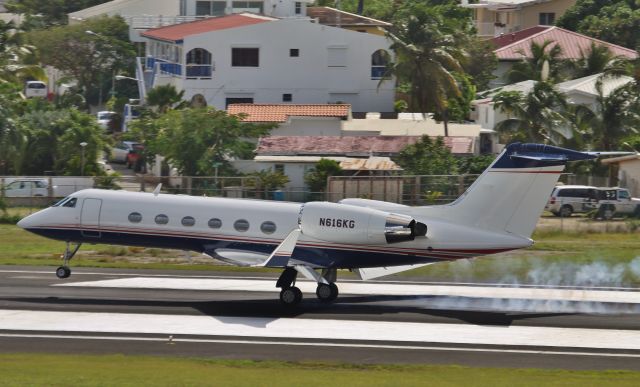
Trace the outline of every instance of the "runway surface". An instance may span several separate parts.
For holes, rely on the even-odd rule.
[[[640,369],[640,290],[624,288],[582,288],[514,287],[485,284],[454,284],[396,281],[339,281],[341,296],[335,304],[324,304],[315,299],[315,283],[298,281],[305,298],[298,308],[291,310],[279,305],[275,276],[237,273],[184,272],[90,269],[74,269],[72,277],[59,281],[53,273],[53,268],[0,266],[0,352],[107,353],[146,354],[228,358],[390,363],[453,364],[480,366],[586,369]]]

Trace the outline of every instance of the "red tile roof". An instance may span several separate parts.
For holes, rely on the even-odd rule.
[[[345,119],[349,117],[350,113],[351,105],[347,104],[230,104],[227,109],[229,114],[245,114],[248,116],[242,121],[249,122],[286,122],[290,116],[330,117],[336,117]]]
[[[234,28],[262,23],[277,20],[279,20],[274,18],[247,13],[242,13],[210,18],[147,30],[142,36],[153,39],[174,42],[180,41],[189,36],[214,31]]]
[[[513,43],[529,37],[540,32],[547,30],[550,26],[536,26],[529,28],[511,33],[503,34],[497,37],[492,38],[491,41],[497,49]]]
[[[523,51],[527,57],[531,57],[530,45],[532,41],[540,44],[547,40],[553,41],[562,47],[562,51],[561,58],[568,59],[578,59],[581,55],[581,50],[585,52],[588,51],[592,42],[608,47],[613,54],[623,56],[630,59],[634,59],[638,57],[638,53],[634,50],[613,44],[558,27],[553,26],[549,27],[536,26],[519,32],[514,34],[509,34],[492,39],[498,48],[494,51],[499,60],[520,60],[523,58],[519,51]],[[514,40],[508,44],[505,44],[508,39],[515,34]]]
[[[404,147],[417,142],[422,136],[271,136],[261,138],[256,151],[258,155],[295,155],[350,156],[368,156],[372,154],[381,156],[398,154]],[[444,141],[454,154],[468,154],[473,153],[473,137],[446,137]]]

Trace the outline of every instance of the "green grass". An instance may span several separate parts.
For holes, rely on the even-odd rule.
[[[454,366],[366,365],[347,364],[295,363],[270,361],[214,360],[141,356],[105,355],[0,354],[0,373],[3,386],[45,385],[50,386],[112,386],[278,386],[323,386],[331,385],[358,386],[427,386],[431,385],[444,386],[582,386],[640,386],[640,372],[624,371],[576,371],[529,369],[477,368]]]

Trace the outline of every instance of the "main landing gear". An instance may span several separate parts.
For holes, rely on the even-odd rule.
[[[82,244],[80,243],[75,243],[75,247],[71,248],[71,242],[66,242],[66,249],[63,255],[63,265],[56,269],[56,276],[61,279],[67,278],[70,276],[71,272],[70,268],[68,267],[68,263],[73,257],[79,249]]]
[[[337,285],[335,285],[336,277],[336,269],[323,269],[322,275],[307,267],[303,268],[288,267],[283,271],[275,286],[281,288],[280,297],[280,302],[286,306],[297,306],[301,301],[303,296],[301,290],[294,285],[297,277],[298,271],[302,272],[306,276],[312,278],[318,282],[316,294],[320,301],[328,303],[333,301],[337,298],[339,293]]]

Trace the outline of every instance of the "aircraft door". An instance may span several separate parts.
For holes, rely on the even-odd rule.
[[[93,238],[100,238],[101,234],[98,229],[100,225],[100,216],[102,201],[101,199],[86,198],[83,202],[81,213],[81,225],[83,226],[83,230],[81,232],[83,236]],[[84,229],[85,225],[91,228],[89,229]]]

